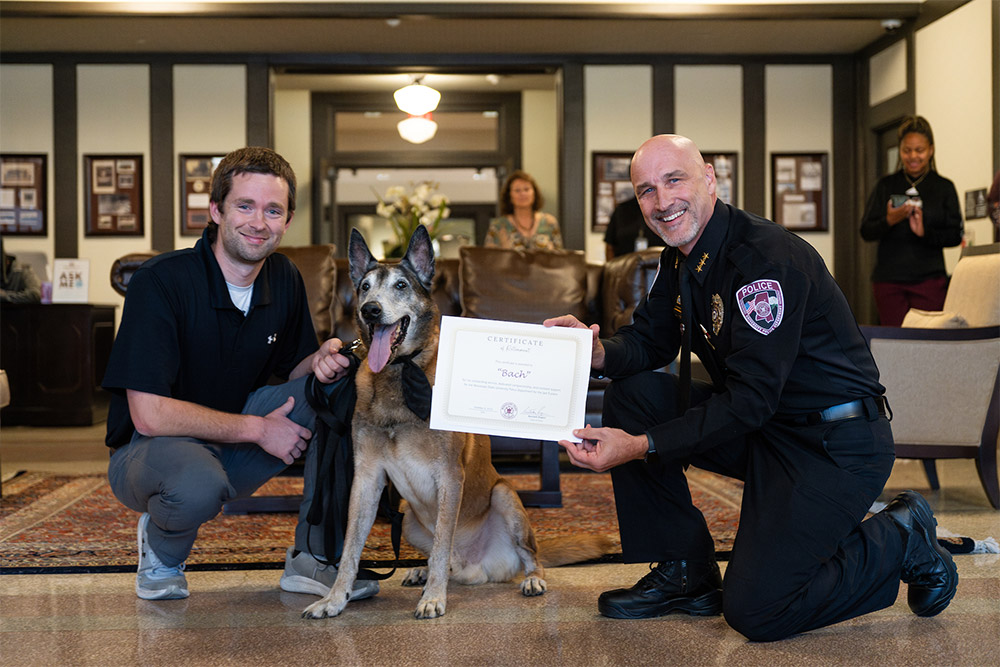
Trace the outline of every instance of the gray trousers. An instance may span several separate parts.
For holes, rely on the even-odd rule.
[[[237,498],[249,496],[267,481],[285,469],[287,464],[252,443],[226,444],[206,442],[187,437],[148,437],[135,433],[129,444],[116,450],[111,457],[108,470],[109,484],[116,497],[131,510],[150,513],[147,535],[149,545],[166,566],[176,566],[187,559],[201,525],[218,515],[224,503]],[[242,413],[263,416],[283,405],[289,396],[295,397],[295,406],[288,418],[314,431],[315,414],[304,394],[306,377],[279,385],[261,387],[249,396]],[[304,490],[295,536],[295,549],[323,556],[324,525],[309,527],[306,519],[311,503],[318,465],[317,448],[311,442],[305,453]]]

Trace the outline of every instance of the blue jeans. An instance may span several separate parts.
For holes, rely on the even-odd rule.
[[[115,496],[130,509],[151,514],[147,531],[148,543],[166,566],[176,566],[187,559],[201,525],[218,515],[227,501],[251,495],[262,485],[288,466],[254,443],[226,444],[206,442],[188,437],[148,437],[135,432],[129,444],[116,450],[111,457],[108,470],[109,483]],[[293,421],[312,430],[316,417],[304,394],[306,377],[278,385],[261,387],[249,396],[242,413],[263,416],[283,405],[289,396],[295,397],[295,407],[288,416]],[[305,454],[304,491],[296,531],[295,546],[297,550],[323,555],[324,526],[316,526],[310,531],[305,519],[308,513],[318,465],[317,448],[311,442]]]

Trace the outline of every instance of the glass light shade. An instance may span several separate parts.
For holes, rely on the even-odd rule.
[[[441,97],[440,92],[423,84],[414,83],[394,91],[394,98],[399,109],[411,115],[420,116],[431,112],[438,107]]]
[[[421,144],[429,140],[435,136],[438,126],[436,122],[428,118],[420,116],[411,116],[397,123],[397,129],[401,137],[408,142],[416,144]]]

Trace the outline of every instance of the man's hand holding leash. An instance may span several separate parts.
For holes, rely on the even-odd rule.
[[[340,379],[347,373],[350,365],[347,357],[340,352],[344,345],[342,341],[336,338],[331,338],[324,342],[312,357],[311,370],[320,382],[328,384]]]

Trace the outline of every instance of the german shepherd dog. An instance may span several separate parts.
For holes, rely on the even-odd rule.
[[[563,565],[595,558],[611,551],[612,541],[606,537],[573,536],[537,542],[527,514],[515,490],[492,466],[489,436],[434,430],[407,407],[402,384],[402,364],[391,362],[408,354],[433,386],[439,335],[439,312],[430,294],[435,260],[426,228],[418,226],[400,263],[392,265],[377,262],[358,230],[352,230],[349,248],[350,275],[357,295],[356,325],[368,354],[356,374],[357,399],[352,426],[355,469],[343,552],[335,584],[325,598],[304,609],[304,618],[337,617],[348,603],[365,542],[374,521],[382,490],[389,479],[405,501],[404,539],[427,557],[427,566],[411,570],[404,578],[403,586],[424,586],[414,614],[420,620],[445,615],[448,578],[463,584],[510,581],[520,571],[524,576],[519,588],[526,597],[545,593],[544,566]]]

